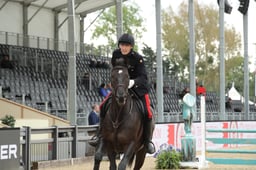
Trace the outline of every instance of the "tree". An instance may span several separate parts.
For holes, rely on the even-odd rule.
[[[154,50],[146,44],[144,42],[144,48],[143,46],[142,52],[144,55],[144,59],[146,68],[147,68],[149,73],[151,73],[151,74],[156,72],[156,52],[154,52]],[[174,67],[171,68],[171,63],[169,59],[164,56],[162,60],[162,62],[163,74],[167,76],[171,74],[173,74],[173,69]],[[156,75],[150,75],[150,77],[151,79],[156,78]]]
[[[245,81],[240,81],[244,79],[243,66],[244,65],[243,61],[243,57],[233,57],[231,58],[226,60],[225,63],[225,69],[226,83],[228,88],[230,88],[231,87],[233,82],[235,83],[235,86],[238,91],[242,94],[243,92],[243,82]]]
[[[95,28],[93,32],[92,38],[95,39],[102,37],[107,39],[107,43],[113,48],[116,48],[116,37],[117,33],[116,29],[117,21],[116,12],[116,8],[114,7],[110,7],[104,11],[97,21],[96,24]],[[142,24],[144,20],[139,14],[139,8],[136,3],[131,4],[133,5],[127,5],[123,4],[123,32],[132,34],[136,39],[138,39],[142,37],[142,33],[146,30],[143,26]]]
[[[195,11],[195,49],[196,57],[195,55],[196,65],[196,75],[201,82],[204,82],[205,86],[215,90],[219,89],[219,70],[218,71],[219,57],[218,53],[219,47],[219,26],[218,7],[216,4],[216,8],[211,4],[203,4],[203,3],[199,5],[197,1],[194,1]],[[163,11],[162,19],[163,27],[163,40],[164,46],[170,60],[174,66],[178,67],[178,71],[177,75],[182,78],[180,80],[188,79],[189,72],[189,38],[188,7],[187,3],[183,2],[179,7],[177,14],[170,7]],[[233,27],[225,27],[225,56],[227,60],[233,57],[240,56],[241,43],[241,36],[237,33]],[[218,81],[212,81],[217,79]]]
[[[244,89],[243,90],[244,84],[244,58],[240,56],[236,57],[233,57],[229,59],[227,59],[225,63],[226,70],[226,80],[227,88],[231,88],[232,86],[233,81],[235,85],[235,87],[239,93],[243,95]],[[249,92],[250,92],[249,96],[251,96],[250,99],[250,100],[254,101],[254,96],[255,96],[254,92],[255,88],[254,79],[255,73],[253,72],[254,73],[249,73]]]

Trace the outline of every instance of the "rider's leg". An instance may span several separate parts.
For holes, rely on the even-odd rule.
[[[92,146],[96,147],[98,145],[101,132],[103,119],[102,116],[100,116],[99,127],[97,131],[95,137],[94,135],[88,143]],[[104,115],[102,113],[102,109],[100,112],[100,115]]]
[[[152,141],[151,142],[152,138],[153,132],[152,115],[153,116],[152,112],[150,108],[150,103],[149,96],[150,95],[146,94],[142,97],[142,99],[145,109],[145,113],[146,113],[145,117],[144,132],[144,139],[147,150],[147,153],[152,154],[155,152],[155,147]]]
[[[91,140],[89,142],[90,145],[95,147],[99,144],[102,127],[102,124],[105,117],[106,112],[106,108],[105,104],[106,104],[110,97],[110,95],[108,95],[103,101],[100,106],[100,116],[99,127],[97,132],[95,136],[93,136]]]

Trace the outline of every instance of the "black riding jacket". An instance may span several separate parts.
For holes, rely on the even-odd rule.
[[[132,88],[136,93],[137,95],[141,97],[148,93],[149,91],[149,87],[147,73],[145,68],[144,61],[142,56],[136,52],[132,50],[131,51],[129,54],[125,55],[122,54],[120,50],[121,49],[117,49],[113,52],[111,61],[113,68],[115,65],[115,60],[123,57],[127,57],[125,59],[128,63],[128,70],[130,78],[131,80],[132,78],[135,82],[133,87]]]

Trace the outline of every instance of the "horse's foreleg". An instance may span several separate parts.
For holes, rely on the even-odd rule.
[[[134,170],[140,170],[144,163],[146,154],[146,148],[144,147],[136,153],[136,158],[134,168]]]
[[[93,170],[99,170],[101,160],[96,160],[95,158],[94,162],[94,166]]]
[[[103,153],[103,142],[101,139],[98,146],[96,149],[96,151],[94,157],[94,170],[99,170],[101,159],[102,161]]]
[[[130,159],[132,159],[134,155],[134,142],[131,142],[129,146],[128,147],[128,148],[125,152],[123,157],[120,163],[119,162],[118,170],[125,170],[127,166],[130,162]]]
[[[116,153],[114,152],[110,153],[109,152],[108,156],[110,163],[110,170],[116,170],[117,169],[116,162]]]

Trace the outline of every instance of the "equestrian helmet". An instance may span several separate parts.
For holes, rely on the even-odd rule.
[[[118,41],[118,47],[120,43],[126,43],[132,45],[130,46],[134,46],[134,40],[133,36],[127,33],[125,33],[121,35]]]

